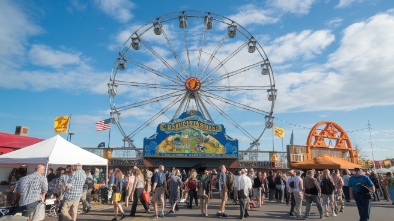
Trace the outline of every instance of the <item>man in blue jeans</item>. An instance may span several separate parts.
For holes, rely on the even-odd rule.
[[[320,219],[324,219],[323,210],[321,204],[319,195],[321,192],[320,186],[318,182],[314,177],[314,171],[312,170],[307,170],[307,175],[304,179],[304,188],[306,204],[306,209],[304,218],[309,218],[311,205],[313,201],[315,203],[318,209],[320,215]]]
[[[360,185],[364,185],[370,187],[370,189],[374,192],[375,192],[375,188],[373,183],[370,179],[370,178],[364,175],[362,170],[359,168],[355,168],[354,172],[354,176],[350,177],[348,185],[349,185],[349,189],[350,199],[354,198],[354,201],[355,199],[357,205],[360,218],[360,221],[368,221],[370,216],[371,201],[371,197],[366,197],[362,192]]]
[[[20,195],[19,205],[22,211],[22,215],[29,218],[31,214],[35,209],[39,202],[44,202],[46,193],[48,190],[48,183],[46,178],[44,174],[45,167],[42,165],[38,165],[35,170],[35,172],[31,174],[21,178],[18,182],[14,191],[15,193],[19,193]]]

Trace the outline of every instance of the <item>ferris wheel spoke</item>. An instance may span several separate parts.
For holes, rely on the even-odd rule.
[[[181,92],[177,91],[175,92],[173,92],[160,96],[145,100],[141,101],[135,103],[122,106],[117,107],[118,112],[119,111],[122,111],[133,108],[149,104],[156,102],[158,102],[164,100],[182,95],[185,92]]]
[[[207,83],[206,85],[210,85],[217,82],[230,77],[244,72],[259,66],[261,66],[261,64],[265,63],[265,61],[261,61],[253,64],[239,69],[222,75],[218,77],[211,79],[205,79],[202,83],[208,82]]]
[[[207,116],[209,120],[213,123],[214,121],[205,105],[201,98],[200,93],[197,92],[195,95],[196,104],[199,108],[201,112],[202,113],[203,113],[204,118],[206,118],[205,115]]]
[[[176,119],[178,115],[179,115],[181,110],[184,105],[185,107],[185,102],[187,107],[188,106],[190,101],[189,97],[191,92],[189,91],[187,91],[185,95],[183,97],[181,103],[177,109],[172,119],[172,120]]]
[[[135,135],[145,128],[151,123],[155,120],[160,116],[162,115],[177,103],[182,99],[182,96],[180,96],[174,100],[158,112],[155,115],[145,122],[135,130],[127,136],[130,138],[134,137]]]
[[[189,73],[189,77],[192,76],[191,68],[190,59],[188,44],[187,35],[186,28],[184,28],[184,37],[186,50],[187,54],[188,64]]]
[[[179,81],[185,80],[169,63],[153,49],[146,41],[141,38],[140,39],[140,40],[148,49],[153,54],[166,66],[170,69],[172,73],[176,76]]]
[[[253,141],[257,140],[247,131],[240,125],[229,116],[222,110],[213,102],[205,95],[203,95],[202,98],[203,99],[209,104],[217,111],[223,116],[232,124],[240,131],[246,136]]]
[[[170,76],[164,74],[158,71],[143,64],[131,58],[125,56],[126,60],[131,63],[132,63],[137,66],[150,72],[156,75],[172,82],[180,85],[182,84],[182,80],[177,79],[179,78],[174,78]]]
[[[134,82],[118,80],[116,80],[115,79],[114,84],[119,85],[125,85],[137,87],[153,88],[158,89],[175,90],[180,91],[185,89],[180,86],[181,85],[174,85],[156,84],[148,83]]]
[[[223,97],[209,92],[207,91],[202,91],[205,97],[212,98],[219,101],[232,105],[239,108],[260,114],[264,115],[269,114],[269,112],[253,107],[237,102]]]
[[[195,73],[197,77],[198,74],[198,71],[200,63],[202,51],[204,45],[206,33],[207,31],[207,27],[208,26],[204,25],[204,31],[202,37],[200,46],[199,51],[198,61],[197,62],[196,69]]]
[[[225,39],[226,39],[227,33],[225,33],[222,38],[221,40],[216,47],[211,55],[209,59],[205,65],[203,69],[199,75],[198,78],[201,78],[212,61],[218,51],[222,45]]]
[[[271,86],[208,86],[204,85],[204,88],[206,88],[208,92],[209,91],[241,91],[258,90],[266,90],[271,88]]]
[[[234,51],[227,57],[222,61],[212,70],[203,78],[202,77],[202,82],[204,82],[211,77],[212,74],[217,73],[215,72],[224,65],[240,51],[247,45],[249,41],[245,41],[241,46]]]
[[[169,40],[169,39],[166,34],[164,30],[163,28],[162,33],[172,53],[178,64],[182,70],[183,73],[187,78],[188,76],[185,69],[182,64],[178,58],[178,57],[173,48]]]

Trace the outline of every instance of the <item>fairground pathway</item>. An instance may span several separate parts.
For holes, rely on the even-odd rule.
[[[175,214],[168,214],[169,208],[165,208],[165,218],[159,218],[158,221],[163,220],[185,221],[214,220],[232,220],[239,219],[239,205],[229,202],[226,207],[227,218],[220,218],[215,215],[219,207],[219,199],[217,198],[212,199],[209,206],[209,217],[200,217],[200,209],[187,209],[185,203],[180,203],[180,210]],[[290,207],[285,204],[281,204],[274,202],[270,202],[266,201],[261,208],[256,208],[250,211],[250,217],[243,219],[247,221],[268,220],[296,220],[295,216],[291,218],[288,214]],[[385,200],[378,202],[372,202],[371,215],[370,221],[394,221],[394,205],[393,205]],[[111,220],[113,217],[113,205],[94,204],[91,211],[88,213],[83,213],[78,216],[78,221]],[[355,221],[359,220],[357,209],[354,201],[345,204],[345,210],[343,213],[339,213],[337,217],[326,217],[325,220],[348,221]],[[139,221],[152,220],[152,213],[145,214],[142,206],[138,206],[136,216],[134,217],[127,216],[123,221]],[[318,220],[319,218],[316,206],[312,206],[311,214],[308,220]],[[127,209],[122,202],[122,205],[127,215],[130,213],[131,205]],[[58,219],[49,217],[44,220],[53,221]],[[305,206],[303,205],[302,210],[304,214],[305,211]]]

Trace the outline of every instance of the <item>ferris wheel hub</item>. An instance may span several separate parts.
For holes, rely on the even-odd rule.
[[[201,83],[199,79],[195,77],[191,77],[187,79],[185,83],[185,86],[188,91],[190,91],[194,92],[200,89],[201,85]]]

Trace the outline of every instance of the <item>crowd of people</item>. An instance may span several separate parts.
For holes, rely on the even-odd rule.
[[[109,186],[110,200],[114,206],[114,220],[120,220],[126,217],[125,211],[122,205],[129,208],[129,201],[132,201],[130,213],[132,217],[136,215],[137,206],[140,201],[146,213],[153,213],[151,218],[155,219],[179,212],[179,202],[185,202],[188,209],[200,209],[201,216],[208,216],[208,207],[214,191],[219,193],[220,205],[216,215],[220,217],[227,217],[225,209],[229,199],[233,199],[233,204],[239,204],[240,210],[239,219],[247,218],[251,209],[258,207],[262,207],[265,201],[289,205],[289,215],[298,219],[309,219],[312,203],[316,204],[320,219],[330,216],[334,217],[345,210],[345,201],[349,202],[354,198],[359,212],[360,220],[369,220],[371,204],[373,200],[379,201],[382,197],[388,201],[394,201],[394,176],[388,172],[385,177],[378,175],[374,172],[365,173],[360,169],[356,168],[352,173],[348,170],[309,170],[305,172],[299,170],[279,171],[256,171],[252,168],[237,169],[232,173],[223,165],[217,170],[206,170],[199,172],[193,169],[187,172],[173,167],[168,172],[163,165],[152,171],[135,167],[125,171],[118,169],[110,169],[107,175],[98,170],[91,171],[90,169],[82,170],[82,165],[78,164],[73,167],[69,165],[65,168],[58,168],[55,172],[49,168],[46,180],[43,174],[45,169],[43,165],[38,165],[34,173],[21,178],[17,183],[15,190],[20,196],[19,205],[25,216],[29,215],[39,202],[43,202],[48,197],[55,195],[61,203],[59,220],[76,220],[78,207],[82,200],[83,212],[90,212],[92,195],[97,186],[104,185],[107,181]],[[166,203],[170,207],[169,212],[165,212]],[[305,201],[305,209],[303,214],[302,201]],[[150,210],[149,204],[153,204],[153,211]]]

